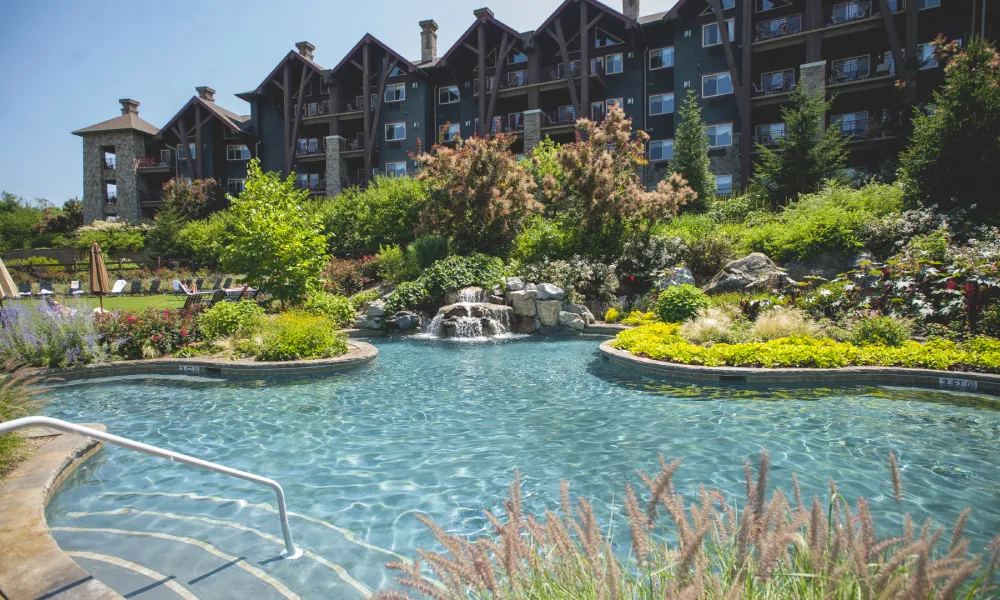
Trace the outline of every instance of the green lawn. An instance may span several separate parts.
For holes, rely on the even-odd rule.
[[[117,296],[105,296],[103,304],[105,310],[129,310],[140,311],[148,308],[165,309],[179,309],[183,307],[185,300],[185,296],[169,294],[161,294],[157,295]],[[56,296],[56,302],[72,307],[78,302],[92,308],[97,307],[99,302],[96,296],[88,296],[80,298],[70,298],[63,296]],[[40,299],[33,299],[28,302],[40,302]]]

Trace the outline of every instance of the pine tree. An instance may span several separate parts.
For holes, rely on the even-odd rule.
[[[709,202],[715,198],[716,185],[715,178],[710,169],[710,163],[708,155],[709,143],[696,92],[690,88],[678,112],[680,122],[675,133],[673,158],[669,161],[669,172],[678,174],[687,181],[688,185],[697,195],[697,199],[688,205],[688,209],[705,210]]]
[[[833,124],[824,131],[825,114],[832,104],[823,98],[822,92],[812,95],[799,86],[792,92],[789,106],[781,110],[785,133],[776,140],[777,149],[773,150],[759,144],[755,147],[761,155],[755,169],[754,181],[767,189],[774,203],[795,199],[801,194],[813,193],[819,190],[824,180],[842,175],[846,159],[846,148],[847,138],[842,137],[839,125]]]

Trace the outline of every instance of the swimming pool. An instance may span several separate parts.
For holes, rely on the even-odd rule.
[[[109,446],[80,468],[48,505],[48,519],[56,540],[86,569],[122,593],[148,598],[178,586],[194,597],[358,598],[386,583],[392,575],[382,565],[435,542],[415,516],[424,513],[453,532],[484,532],[483,508],[499,511],[516,467],[521,473],[527,510],[558,507],[559,481],[571,481],[571,493],[593,499],[604,524],[611,510],[618,511],[625,482],[639,482],[634,469],[655,470],[659,455],[685,458],[674,480],[682,493],[693,493],[701,481],[742,500],[744,457],[755,463],[762,448],[771,452],[772,485],[790,489],[791,473],[797,472],[805,494],[825,494],[830,476],[849,500],[865,495],[890,528],[897,517],[886,465],[889,451],[895,450],[903,468],[904,510],[950,524],[967,505],[975,509],[966,527],[976,550],[1000,530],[1000,415],[993,400],[974,395],[892,388],[786,388],[777,390],[673,384],[618,370],[600,361],[597,339],[584,337],[469,344],[415,339],[374,341],[381,354],[372,366],[321,378],[226,382],[196,377],[127,378],[57,385],[44,414],[77,422],[102,422],[110,432],[271,477],[282,483],[288,498],[293,534],[308,555],[292,562],[275,559],[282,548],[272,496],[266,489]]]

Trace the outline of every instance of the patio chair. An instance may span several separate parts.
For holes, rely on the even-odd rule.
[[[39,286],[39,295],[46,297],[52,296],[54,295],[52,282],[48,281],[40,281]]]
[[[227,289],[231,287],[233,281],[233,277],[229,277],[224,280],[224,281],[222,285],[222,289]]]
[[[178,293],[188,297],[201,296],[208,294],[212,294],[214,292],[194,292],[189,289],[185,284],[178,280],[173,280],[173,287],[174,291]]]
[[[183,308],[186,309],[190,308],[196,305],[201,305],[204,294],[192,294],[187,296],[184,303]]]
[[[70,282],[70,295],[75,296],[80,296],[84,294],[84,291],[80,287],[80,280],[75,280]]]
[[[215,280],[211,289],[213,292],[220,289],[222,286],[222,278],[219,278]]]
[[[213,292],[209,302],[209,307],[213,306],[220,302],[227,300],[227,295],[226,290],[220,288]]]
[[[147,291],[148,294],[156,294],[160,293],[160,287],[161,281],[158,279],[154,279],[150,281],[150,285]]]
[[[17,284],[18,294],[21,297],[32,297],[33,295],[31,290],[31,286],[30,282],[26,282]]]
[[[126,285],[127,287],[128,283],[125,279],[116,280],[110,293],[112,295],[122,295],[125,291]]]
[[[129,294],[134,294],[136,295],[141,293],[141,286],[142,282],[141,279],[134,279],[131,283],[131,285],[128,291]]]
[[[195,282],[195,286],[198,291],[200,291],[204,289],[204,278],[197,278]]]

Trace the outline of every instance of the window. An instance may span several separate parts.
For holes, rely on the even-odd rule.
[[[661,94],[651,95],[649,99],[649,111],[651,115],[669,114],[674,112],[674,93],[667,93],[665,94]]]
[[[384,97],[385,102],[399,102],[405,100],[405,83],[400,83],[396,84],[390,84],[386,86]]]
[[[509,113],[508,118],[509,130],[514,131],[520,131],[524,129],[524,116],[523,112],[517,112],[515,113]]]
[[[867,132],[868,116],[868,112],[854,112],[852,113],[846,113],[838,115],[831,115],[830,121],[832,126],[836,126],[839,122],[839,127],[843,136],[851,136],[862,135]]]
[[[919,0],[918,4],[918,8],[921,10],[929,8],[934,8],[940,6],[940,0]]]
[[[596,121],[601,121],[605,113],[605,106],[603,101],[592,102],[591,113],[591,120]]]
[[[117,201],[117,187],[116,182],[106,182],[105,187],[105,199],[108,204],[115,204]]]
[[[729,175],[715,175],[716,189],[716,194],[721,195],[733,194],[733,177],[730,173]]]
[[[386,165],[386,177],[406,177],[406,162],[388,162]]]
[[[450,104],[459,102],[460,97],[459,94],[459,88],[456,86],[447,86],[445,87],[439,88],[439,104]]]
[[[455,140],[460,134],[460,124],[454,123],[449,123],[446,127],[442,127],[441,131],[442,133],[442,140],[446,142]]]
[[[406,127],[405,123],[401,122],[399,123],[389,123],[385,125],[385,137],[386,141],[400,141],[406,139]]]
[[[759,125],[755,126],[755,142],[765,146],[772,146],[776,144],[779,139],[783,138],[785,129],[784,122]]]
[[[249,160],[251,157],[247,145],[227,145],[227,160],[233,161],[244,160]]]
[[[655,49],[650,51],[650,70],[672,67],[674,66],[674,47],[665,47],[663,48]]]
[[[729,72],[723,72],[702,76],[702,94],[703,98],[732,94],[733,90],[731,76]]]
[[[776,8],[790,6],[793,4],[787,0],[756,0],[755,7],[756,12],[762,12]]]
[[[649,146],[649,161],[659,161],[668,160],[673,158],[673,142],[672,138],[667,140],[658,140],[650,141]]]
[[[240,178],[238,179],[228,179],[228,191],[232,194],[238,195],[244,191],[245,187],[245,179]]]
[[[240,131],[229,127],[225,127],[224,132],[224,139],[240,139]]]
[[[723,11],[728,10],[735,8],[736,0],[722,0],[721,4],[722,4]],[[702,16],[710,14],[714,14],[714,10],[710,5],[699,14]]]
[[[605,109],[607,114],[610,114],[612,107],[617,107],[624,111],[623,98],[614,98],[605,100]]]
[[[178,145],[178,150],[177,150],[179,158],[185,158],[196,159],[197,157],[196,147],[194,143],[189,143],[187,152],[183,152],[183,145]]]
[[[110,150],[105,150],[103,154],[103,164],[105,169],[110,169],[112,170],[116,168],[116,152],[112,149]]]
[[[724,40],[721,39],[717,23],[713,22],[702,26],[702,46],[707,47],[721,44]],[[726,19],[726,23],[728,32],[728,38],[730,41],[734,39],[734,18]]]
[[[396,77],[401,76],[405,74],[401,67],[397,66],[392,69],[393,70],[389,73],[388,77],[393,78],[391,77]]]
[[[307,155],[320,153],[322,149],[319,138],[300,138],[296,140],[296,146],[295,155]]]
[[[706,131],[709,142],[709,147],[712,148],[731,146],[733,142],[732,122],[720,124],[710,125],[706,126]]]
[[[600,28],[596,28],[595,39],[595,48],[601,48],[615,45],[622,44],[622,40],[608,33]]]
[[[935,56],[933,47],[929,44],[918,44],[917,49],[917,56],[920,70],[932,69],[938,67],[938,62]]]
[[[605,74],[620,74],[623,70],[623,53],[618,53],[605,56]]]
[[[514,50],[508,55],[507,60],[507,64],[512,65],[526,63],[528,59],[526,55],[520,51]]]

